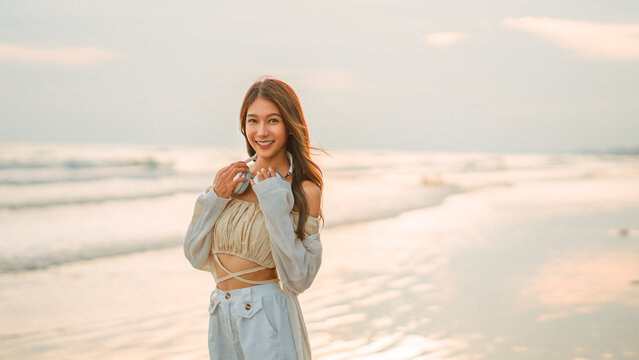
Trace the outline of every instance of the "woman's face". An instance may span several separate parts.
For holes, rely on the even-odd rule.
[[[258,96],[248,108],[245,123],[246,135],[251,146],[256,150],[258,157],[269,158],[281,151],[285,151],[286,147],[287,131],[282,117],[276,105],[270,101]]]

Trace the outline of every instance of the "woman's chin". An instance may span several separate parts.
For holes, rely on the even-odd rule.
[[[281,152],[285,152],[285,148],[274,148],[275,143],[272,144],[264,148],[259,145],[257,145],[258,147],[254,149],[259,157],[265,158],[269,158]]]

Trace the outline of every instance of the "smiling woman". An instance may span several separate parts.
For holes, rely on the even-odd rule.
[[[233,163],[217,172],[213,185],[198,197],[184,243],[185,255],[195,268],[211,272],[217,284],[211,295],[209,307],[209,359],[311,359],[309,339],[297,295],[310,287],[320,267],[322,252],[319,231],[323,182],[320,167],[310,159],[309,134],[299,100],[291,87],[279,80],[267,78],[253,84],[245,96],[240,113],[240,129],[245,138],[250,159]],[[251,187],[240,186],[248,180]]]

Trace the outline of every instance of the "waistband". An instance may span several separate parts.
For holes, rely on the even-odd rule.
[[[270,295],[275,292],[282,291],[279,283],[273,283],[257,285],[241,288],[229,290],[223,290],[216,287],[211,293],[210,299],[212,304],[216,301],[235,302],[246,302],[255,299],[260,298],[265,295]]]

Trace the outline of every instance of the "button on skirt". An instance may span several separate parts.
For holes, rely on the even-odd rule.
[[[244,360],[297,359],[284,294],[281,289],[279,283],[269,283],[225,291],[217,288],[211,292],[209,311],[210,316],[208,338],[209,355],[211,360]]]

